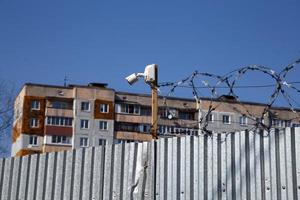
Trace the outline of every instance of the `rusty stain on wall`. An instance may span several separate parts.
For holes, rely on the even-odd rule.
[[[114,118],[114,105],[112,101],[109,101],[97,99],[95,100],[94,113],[94,118],[97,119],[109,119],[113,120]],[[108,113],[101,113],[100,110],[100,106],[101,104],[105,104],[109,105],[109,109]]]
[[[12,143],[16,142],[17,138],[20,137],[21,133],[21,122],[19,119],[15,124],[13,128],[12,135]]]
[[[44,131],[45,113],[45,98],[41,97],[33,96],[26,96],[24,97],[23,114],[22,131],[20,132],[25,133],[27,133],[35,135],[43,136],[44,135]],[[35,100],[40,102],[40,109],[38,110],[32,110],[31,107],[31,102]],[[39,126],[36,128],[31,128],[30,125],[30,119],[33,118],[37,118]]]
[[[15,156],[16,157],[28,155],[40,153],[42,152],[39,150],[26,149],[22,149],[18,151]]]

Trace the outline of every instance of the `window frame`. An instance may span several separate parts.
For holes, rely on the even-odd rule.
[[[69,117],[52,116],[46,116],[45,123],[46,125],[55,126],[72,127],[73,125],[73,118]]]
[[[109,113],[109,104],[105,103],[101,103],[99,107],[100,114],[101,113]]]
[[[71,137],[66,136],[52,135],[51,138],[51,143],[53,144],[66,145],[70,145],[71,143]],[[65,139],[66,142],[64,142],[64,137]],[[55,140],[57,141],[54,141]]]
[[[38,118],[30,118],[30,125],[29,123],[30,127],[31,128],[39,128],[39,122]]]
[[[292,120],[285,120],[285,127],[291,127],[292,122],[290,121]]]
[[[99,146],[106,145],[107,140],[102,138],[99,138],[98,140],[98,144]]]
[[[29,136],[29,140],[28,144],[32,146],[38,146],[38,136],[35,136],[31,135]]]
[[[87,137],[80,137],[80,139],[79,143],[80,147],[88,147],[89,145],[89,138]]]
[[[244,116],[240,116],[239,119],[239,124],[242,126],[247,126],[248,122],[248,118],[247,117],[243,115]]]
[[[32,100],[31,103],[31,110],[40,110],[40,101],[36,100]]]
[[[230,123],[231,125],[231,116],[226,114],[223,114],[222,116],[222,120],[223,124],[229,125]],[[228,123],[227,120],[224,120],[225,118],[223,117],[228,117]]]
[[[89,129],[90,124],[88,119],[80,119],[80,129]]]
[[[88,112],[92,111],[91,110],[91,105],[89,101],[82,101],[80,107],[81,111]]]
[[[195,112],[190,112],[184,111],[178,110],[180,111],[176,111],[178,112],[178,117],[176,118],[184,120],[189,120],[194,121],[195,119]],[[176,113],[175,111],[172,115],[176,117]]]
[[[100,120],[99,123],[99,130],[102,131],[108,131],[108,121]],[[103,125],[105,126],[101,126],[101,124]]]
[[[120,104],[120,113],[125,114],[140,115],[141,115],[141,107],[140,105],[130,104]]]
[[[68,107],[68,103],[63,101],[55,101],[51,102],[51,108],[56,109],[70,109]]]
[[[142,133],[150,133],[151,131],[151,125],[149,124],[145,124],[141,123],[140,125],[139,123],[139,132]]]

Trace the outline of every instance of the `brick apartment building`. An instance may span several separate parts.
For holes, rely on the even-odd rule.
[[[114,90],[106,87],[106,84],[98,83],[91,83],[86,86],[78,85],[70,85],[66,87],[58,86],[35,84],[27,83],[23,87],[19,94],[16,98],[14,108],[14,119],[12,137],[12,156],[17,156],[35,153],[57,151],[92,146],[97,146],[106,143],[116,143],[124,141],[149,141],[153,138],[150,134],[151,110],[151,96],[142,94],[135,94],[123,92],[117,92]],[[265,104],[246,102],[241,103],[226,99],[216,99],[212,101],[209,99],[202,99],[201,108],[203,116],[207,111],[210,103],[217,108],[208,116],[208,129],[217,132],[238,131],[253,128],[256,123],[256,119],[246,117],[250,114],[259,118],[265,107]],[[172,97],[167,99],[159,98],[158,104],[159,110],[158,133],[159,137],[165,137],[185,135],[198,135],[198,113],[195,100],[191,99],[177,98]],[[291,112],[288,108],[274,107],[271,111],[272,115],[265,118],[265,123],[270,123],[276,127],[300,126],[299,113]]]

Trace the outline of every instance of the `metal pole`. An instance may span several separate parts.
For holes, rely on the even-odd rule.
[[[158,118],[158,95],[157,86],[155,85],[151,87],[152,97],[151,108],[152,112],[151,119],[151,132],[153,139],[157,139],[157,130],[158,124],[157,126]]]

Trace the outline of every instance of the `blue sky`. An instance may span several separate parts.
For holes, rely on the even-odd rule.
[[[131,88],[123,78],[134,72],[143,72],[145,65],[155,63],[159,65],[159,81],[163,82],[180,80],[195,71],[223,74],[240,67],[251,64],[260,64],[268,66],[278,71],[284,66],[300,57],[300,1],[265,1],[261,0],[243,1],[116,1],[69,1],[53,0],[49,1],[31,0],[22,1],[6,0],[0,0],[0,79],[13,83],[17,89],[27,82],[62,85],[66,73],[70,83],[77,84],[86,84],[90,82],[106,82],[111,87],[121,91],[149,93],[149,87],[141,81]],[[271,89],[239,89],[237,94],[243,100],[264,102],[268,101]],[[239,82],[240,85],[259,85],[272,83],[266,76],[252,72]],[[299,81],[300,70],[298,66],[288,77],[288,81]],[[191,89],[182,89],[175,94],[192,98]],[[0,146],[10,148],[9,138],[0,138]],[[288,105],[280,98],[277,105]],[[295,99],[299,99],[299,94],[291,93]],[[209,94],[201,90],[204,95]]]
[[[259,0],[245,1],[135,1],[46,1],[30,0],[22,1],[0,0],[0,78],[12,82],[19,88],[26,82],[62,85],[66,73],[70,83],[85,84],[92,82],[107,82],[110,87],[123,91],[148,93],[149,89],[142,81],[131,87],[125,82],[124,77],[134,72],[142,72],[145,65],[155,63],[159,64],[159,76],[160,82],[180,80],[195,71],[223,74],[240,67],[250,64],[262,64],[278,70],[287,64],[300,57],[300,1],[263,1]],[[268,98],[265,90],[237,90],[242,100],[266,102]],[[269,84],[271,82],[263,76],[253,73],[243,84]],[[300,73],[298,68],[288,77],[290,81],[298,81]],[[188,97],[192,97],[190,90],[186,89],[179,94]],[[281,100],[279,104],[286,105]]]

